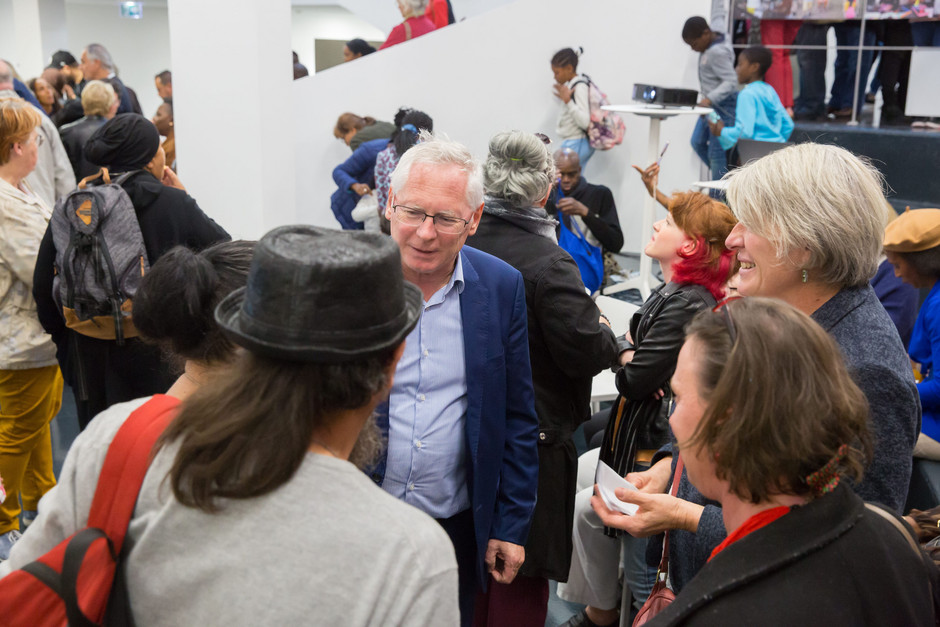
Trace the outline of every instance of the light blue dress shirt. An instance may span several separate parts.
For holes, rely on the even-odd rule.
[[[723,128],[719,138],[722,149],[729,150],[740,138],[782,143],[788,140],[795,124],[784,108],[774,88],[762,81],[755,81],[745,86],[738,94],[735,115],[735,126]]]
[[[467,483],[467,448],[465,424],[468,405],[464,340],[459,298],[464,286],[461,256],[459,254],[451,280],[426,302],[419,322],[407,337],[405,349],[397,368],[389,402],[389,423],[387,467],[382,487],[392,495],[436,518],[448,518],[470,507]]]

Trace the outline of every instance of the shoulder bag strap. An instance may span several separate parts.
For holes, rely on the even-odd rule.
[[[107,452],[90,510],[87,527],[102,529],[113,541],[115,555],[120,554],[129,522],[136,504],[141,486],[152,459],[152,449],[157,440],[175,416],[180,400],[164,395],[155,395],[152,399],[133,412],[118,431]]]
[[[677,457],[677,464],[669,494],[674,497],[677,497],[678,488],[684,467],[684,462],[680,453]],[[664,531],[663,552],[659,568],[659,572],[663,574],[668,578],[669,534],[669,530]]]

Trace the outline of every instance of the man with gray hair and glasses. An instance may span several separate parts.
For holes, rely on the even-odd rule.
[[[107,49],[102,44],[91,43],[82,51],[80,67],[85,81],[102,80],[110,83],[121,101],[117,111],[118,115],[132,112],[142,114],[142,110],[137,100],[136,94],[117,77],[114,64],[111,56]]]
[[[482,168],[463,145],[423,132],[417,145],[404,154],[392,176],[385,216],[391,221],[391,235],[400,248],[404,278],[418,286],[423,296],[421,319],[408,336],[388,402],[377,408],[379,424],[388,434],[387,455],[371,475],[386,491],[434,517],[448,533],[454,545],[459,569],[461,624],[471,625],[476,591],[511,582],[525,559],[524,548],[536,499],[538,472],[538,428],[529,358],[524,283],[519,272],[496,258],[463,245],[468,237],[477,230],[483,206]]]

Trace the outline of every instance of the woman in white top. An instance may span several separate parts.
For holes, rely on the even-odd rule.
[[[51,211],[24,179],[35,169],[43,136],[37,132],[42,119],[37,110],[19,98],[0,99],[0,258],[0,403],[0,477],[6,490],[5,500],[0,505],[0,561],[6,560],[13,545],[20,537],[20,497],[22,501],[24,524],[28,525],[36,515],[39,499],[55,485],[49,424],[61,406],[63,381],[56,361],[55,346],[40,324],[32,295],[33,271],[39,246],[51,217]]]
[[[594,153],[588,141],[587,131],[590,120],[589,85],[587,80],[578,77],[577,68],[579,57],[584,49],[579,47],[577,51],[567,48],[560,50],[552,57],[551,66],[556,83],[554,87],[555,95],[563,102],[563,109],[556,129],[562,140],[562,148],[569,148],[578,153],[583,168]]]

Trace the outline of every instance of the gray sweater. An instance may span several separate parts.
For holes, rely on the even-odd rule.
[[[161,450],[149,469],[128,531],[127,586],[135,621],[140,627],[191,625],[458,625],[456,562],[452,545],[445,531],[427,515],[385,493],[349,462],[309,452],[290,481],[268,494],[250,499],[224,501],[222,510],[214,515],[179,504],[164,480],[174,456],[175,446]],[[76,439],[64,463],[59,484],[40,501],[39,516],[15,546],[9,560],[0,564],[0,577],[33,560],[86,524],[92,497],[108,446],[126,417],[147,399],[139,399],[113,406],[96,417]]]
[[[896,328],[870,286],[843,289],[812,314],[812,318],[831,335],[843,351],[850,374],[869,402],[875,454],[861,483],[852,487],[864,500],[885,505],[900,513],[904,505],[911,475],[913,448],[920,430],[921,406],[909,361]],[[670,573],[677,592],[704,566],[712,550],[727,536],[720,506],[701,495],[683,474],[677,497],[705,506],[696,533],[677,530],[670,531]],[[647,561],[658,564],[661,551],[661,542],[651,542]],[[672,452],[671,443],[658,454],[657,459]]]
[[[734,69],[734,52],[725,35],[719,33],[715,42],[700,55],[698,74],[700,82],[700,91],[703,97],[707,98],[713,103],[717,103],[738,91],[738,82],[736,73]]]

